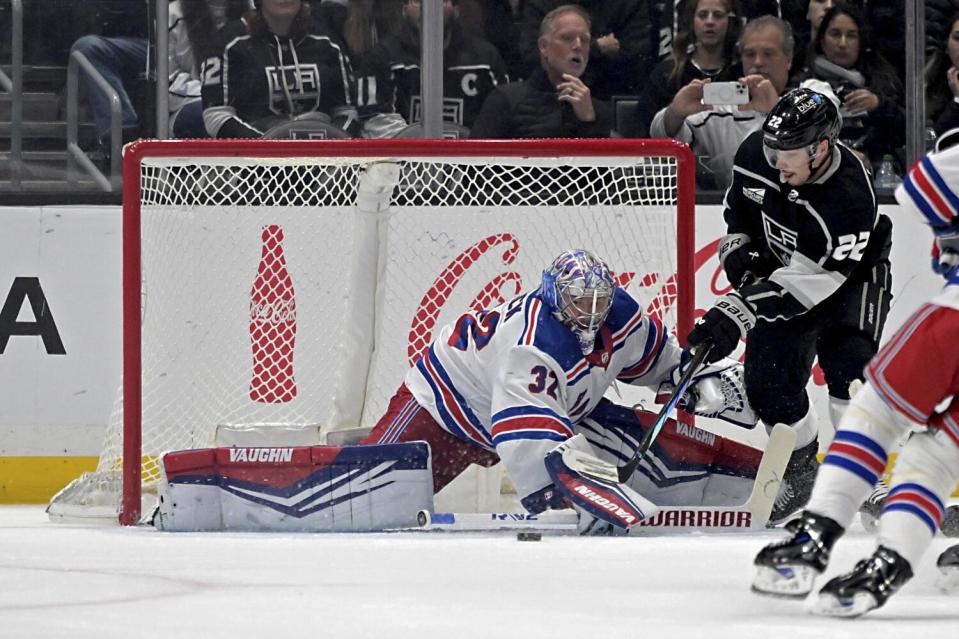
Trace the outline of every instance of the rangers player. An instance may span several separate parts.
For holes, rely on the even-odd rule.
[[[658,320],[644,313],[636,300],[616,284],[606,264],[585,249],[563,252],[543,273],[540,287],[490,310],[468,312],[441,329],[427,351],[407,375],[383,416],[363,444],[424,440],[431,444],[434,491],[438,491],[474,462],[488,467],[502,460],[525,507],[532,513],[573,505],[580,514],[580,530],[586,532],[632,527],[656,508],[635,489],[645,491],[642,472],[628,485],[600,482],[564,464],[562,451],[572,447],[618,465],[627,460],[643,433],[636,412],[603,399],[604,392],[617,380],[656,389],[677,379],[683,350]],[[668,491],[670,499],[737,503],[729,491],[734,483],[750,485],[749,473],[758,461],[754,450],[727,440],[715,446],[712,466],[686,467],[681,477],[661,484],[698,480],[695,497]],[[740,366],[730,359],[699,372],[686,409],[712,414],[749,428],[756,423],[741,388]],[[616,505],[615,509],[599,507],[596,502]],[[717,465],[726,470],[712,472]]]
[[[827,454],[805,511],[787,526],[792,535],[784,541],[765,547],[754,560],[759,570],[752,587],[756,593],[801,598],[812,590],[814,579],[825,570],[834,544],[848,527],[857,509],[886,465],[889,450],[913,421],[927,426],[927,430],[913,435],[905,444],[896,463],[880,519],[877,549],[848,573],[830,580],[820,591],[814,610],[825,615],[856,616],[880,606],[909,579],[942,522],[947,498],[959,479],[959,327],[959,147],[927,156],[914,166],[895,195],[902,208],[919,213],[934,231],[933,269],[947,279],[944,290],[914,313],[868,365],[867,382],[844,415]],[[959,583],[959,546],[945,551],[938,562],[946,577]]]

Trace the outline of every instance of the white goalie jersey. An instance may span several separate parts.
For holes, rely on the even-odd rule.
[[[615,379],[656,389],[680,362],[681,348],[658,319],[645,315],[637,301],[621,288],[616,290],[608,317],[598,333],[595,350],[585,356],[574,333],[553,316],[538,291],[528,293],[492,309],[466,313],[453,324],[445,326],[406,378],[406,384],[416,399],[443,428],[455,436],[497,453],[523,497],[552,483],[544,466],[540,461],[550,449],[574,435],[576,424],[591,413]]]

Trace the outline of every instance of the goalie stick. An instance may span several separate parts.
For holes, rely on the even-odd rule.
[[[700,349],[692,348],[693,356],[687,369],[683,374],[671,395],[663,406],[650,428],[629,460],[617,469],[618,483],[625,483],[630,479],[638,466],[643,455],[651,446],[668,418],[688,389],[692,382],[693,377],[702,365],[712,347],[711,343],[705,342]],[[583,471],[589,473],[588,468]]]
[[[631,528],[629,535],[669,534],[693,531],[718,532],[722,533],[764,530],[768,523],[784,472],[796,440],[796,433],[783,424],[777,424],[771,431],[750,495],[743,504],[736,506],[662,506],[655,515]],[[548,511],[538,515],[516,512],[468,513],[431,513],[422,510],[419,517],[420,528],[406,530],[433,530],[452,531],[539,530],[575,533],[578,520],[577,515],[571,511]],[[608,466],[608,473],[616,473],[615,465],[590,457],[588,464]]]

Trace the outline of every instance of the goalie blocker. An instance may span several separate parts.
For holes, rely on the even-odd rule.
[[[259,531],[354,532],[375,531],[416,526],[418,511],[433,509],[433,485],[429,445],[423,441],[396,444],[355,446],[321,446],[274,448],[241,447],[201,449],[166,453],[162,457],[158,510],[153,522],[158,529],[169,531]]]

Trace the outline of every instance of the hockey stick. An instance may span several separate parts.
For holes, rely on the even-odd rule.
[[[668,418],[688,389],[692,382],[693,377],[702,365],[712,346],[711,342],[704,342],[699,348],[693,347],[692,351],[693,356],[687,369],[683,374],[671,395],[661,409],[652,425],[629,460],[617,469],[619,483],[626,483],[637,469],[642,457],[651,446]]]
[[[763,530],[768,523],[784,472],[796,440],[796,433],[786,426],[779,423],[771,432],[750,494],[745,502],[737,506],[661,506],[655,514],[630,529],[629,535],[657,535],[695,531],[726,533]],[[575,532],[578,520],[577,514],[569,511],[549,511],[537,515],[515,512],[471,513],[430,513],[422,511],[419,518],[420,527],[406,530],[432,530],[462,532],[519,531],[525,530]]]

